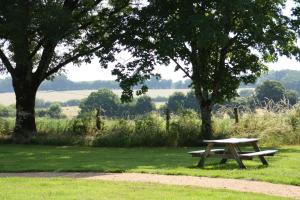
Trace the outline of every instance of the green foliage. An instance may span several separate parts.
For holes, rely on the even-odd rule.
[[[297,92],[292,90],[287,90],[285,93],[285,98],[287,98],[287,101],[288,99],[290,105],[295,105],[298,101],[298,97],[299,97]]]
[[[176,92],[168,98],[167,107],[171,112],[178,112],[183,109],[192,109],[196,111],[196,112],[200,112],[200,105],[195,95],[195,93],[193,90],[189,92],[185,96],[184,94],[180,92]]]
[[[140,144],[137,146],[163,146],[167,144],[166,140],[167,138],[165,126],[165,122],[163,118],[157,114],[153,113],[150,114],[145,116],[141,118],[136,120],[135,123],[135,133],[134,144]]]
[[[0,105],[0,117],[14,117],[15,115],[15,110],[14,106],[4,106]]]
[[[192,84],[202,99],[209,99],[215,103],[218,103],[236,96],[236,90],[241,82],[252,83],[266,68],[262,62],[274,62],[280,54],[289,55],[297,52],[296,42],[296,33],[290,28],[290,19],[284,16],[280,10],[286,1],[245,1],[211,1],[202,3],[191,1],[173,1],[163,0],[158,2],[153,0],[146,6],[140,9],[126,21],[127,33],[121,41],[124,45],[129,46],[132,53],[136,58],[133,62],[128,63],[127,68],[121,65],[113,72],[123,81],[124,97],[132,94],[130,90],[130,85],[134,85],[149,78],[156,62],[168,64],[173,60],[176,64],[176,70],[182,70],[187,77],[191,78]],[[249,49],[253,48],[262,54],[262,59]],[[138,73],[133,73],[132,77],[128,71],[135,71],[138,65]]]
[[[173,120],[171,121],[170,128],[170,133],[172,136],[172,142],[174,146],[196,146],[201,144],[201,139],[203,139],[202,135],[201,134],[201,122],[198,114],[192,110],[182,110],[175,116],[173,116]]]
[[[203,133],[200,128],[201,124],[199,114],[192,110],[183,110],[171,115],[170,122],[169,131],[166,130],[166,118],[165,114],[152,113],[140,116],[134,119],[103,119],[104,125],[100,132],[96,127],[96,113],[88,113],[83,117],[75,119],[62,119],[38,118],[37,123],[38,133],[32,142],[39,144],[74,145],[113,146],[118,147],[151,146],[199,146],[203,137]],[[278,146],[281,145],[300,145],[300,112],[299,105],[292,107],[288,105],[272,105],[276,108],[265,107],[251,111],[250,109],[240,110],[239,123],[235,123],[232,113],[233,111],[231,107],[222,107],[216,110],[213,115],[214,121],[213,126],[214,138],[245,137],[256,137],[261,138],[260,143],[264,145]],[[0,136],[10,137],[13,128],[14,122],[11,118],[0,119]]]
[[[168,65],[172,62],[176,64],[175,71],[181,70],[191,81],[191,87],[195,90],[196,96],[200,103],[202,116],[202,130],[207,138],[212,137],[211,120],[211,113],[213,105],[229,100],[237,96],[236,90],[242,82],[246,84],[254,82],[267,68],[264,63],[276,61],[280,55],[298,55],[299,49],[296,44],[297,34],[291,27],[291,20],[281,12],[286,2],[274,0],[252,1],[239,0],[233,1],[192,1],[180,0],[176,1],[164,0],[150,0],[146,6],[135,10],[135,13],[123,21],[128,31],[120,41],[135,58],[125,65],[121,63],[113,70],[113,74],[118,76],[123,93],[122,99],[133,99],[133,86],[144,82],[154,75],[155,66],[159,64]]]
[[[151,98],[147,96],[143,96],[139,98],[138,98],[134,106],[134,111],[136,114],[149,113],[155,110],[155,104],[153,103]]]
[[[51,118],[60,118],[61,116],[61,114],[62,110],[60,105],[56,104],[53,104],[49,107],[48,114],[50,117]]]
[[[283,99],[285,91],[285,89],[283,85],[279,82],[275,81],[265,81],[262,85],[258,86],[255,91],[256,94],[256,98],[261,102],[263,102],[267,100],[272,100],[276,103]]]
[[[294,91],[286,90],[285,88],[280,82],[276,81],[266,80],[262,85],[258,86],[255,90],[255,96],[260,103],[265,104],[266,101],[271,100],[275,103],[277,103],[285,98],[289,101],[290,105],[294,105],[297,103],[298,99],[298,94]]]
[[[94,112],[97,109],[101,107],[101,115],[109,117],[119,117],[139,115],[143,115],[155,110],[155,106],[151,98],[147,96],[143,96],[134,101],[130,103],[126,103],[122,104],[118,96],[110,90],[106,89],[101,89],[96,92],[90,94],[87,99],[83,100],[80,106],[81,110],[79,116],[80,117],[86,113]]]
[[[176,92],[168,98],[167,107],[171,112],[177,112],[179,110],[184,108],[185,95],[183,93],[179,92]]]
[[[199,101],[196,97],[195,95],[195,91],[193,90],[189,92],[188,92],[185,98],[184,103],[184,108],[187,109],[191,109],[197,112],[200,112],[200,106]]]
[[[126,147],[133,146],[132,143],[132,139],[135,129],[134,123],[132,121],[124,120],[116,120],[110,128],[102,133],[97,135],[94,142],[93,141],[93,146],[105,146],[122,147]]]
[[[62,110],[60,104],[54,103],[50,105],[48,109],[42,109],[36,110],[36,115],[39,117],[47,117],[57,119],[62,118],[66,118],[66,116],[62,114]]]
[[[122,4],[116,4],[104,3],[101,1],[77,1],[70,0],[60,1],[45,1],[39,0],[29,1],[13,0],[11,1],[1,1],[0,12],[0,73],[8,73],[11,75],[15,93],[18,100],[16,102],[17,113],[27,113],[20,115],[16,115],[17,125],[14,130],[15,134],[13,140],[20,143],[30,140],[36,131],[36,127],[34,109],[35,94],[43,81],[53,79],[55,75],[60,73],[66,65],[71,64],[78,65],[82,63],[90,63],[93,58],[97,57],[99,62],[102,67],[107,68],[108,63],[115,61],[114,54],[120,51],[120,45],[116,45],[121,32],[122,20],[130,11],[130,5],[128,1],[122,1]],[[64,78],[59,82],[64,84]]]
[[[101,89],[96,92],[91,93],[88,97],[88,98],[83,101],[80,106],[81,111],[80,115],[81,115],[85,113],[93,111],[97,108],[101,108],[105,116],[110,116],[108,117],[114,116],[118,116],[119,114],[119,106],[121,102],[120,101],[118,96],[111,91],[106,89]]]
[[[9,135],[11,134],[11,130],[12,124],[9,120],[5,119],[4,119],[0,117],[0,135]]]

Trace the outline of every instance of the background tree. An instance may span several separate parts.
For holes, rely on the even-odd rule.
[[[53,75],[62,71],[63,67],[71,63],[76,64],[83,62],[90,62],[93,56],[98,56],[101,66],[106,67],[108,62],[114,60],[113,54],[118,50],[113,47],[117,40],[117,36],[120,30],[117,30],[121,16],[128,11],[127,7],[129,0],[122,1],[86,0],[58,0],[54,1],[50,0],[0,0],[0,72],[6,73],[7,72],[11,75],[16,98],[16,120],[14,132],[14,142],[27,142],[36,131],[34,103],[37,90],[41,83],[46,79],[51,79]]]
[[[62,109],[60,105],[58,104],[54,104],[56,103],[52,104],[51,104],[47,112],[47,114],[48,114],[50,118],[54,118],[58,119],[63,117],[62,113]]]
[[[89,95],[87,99],[83,100],[80,106],[81,112],[80,110],[80,115],[82,115],[86,113],[92,112],[96,109],[101,107],[102,111],[102,113],[106,116],[110,117],[119,115],[120,105],[121,103],[119,97],[111,91],[107,89],[101,89],[100,91],[94,92]]]
[[[184,108],[185,96],[182,92],[176,92],[174,93],[168,98],[167,107],[171,112],[177,112],[179,110]]]
[[[288,90],[285,92],[285,96],[288,100],[290,105],[295,105],[298,101],[299,96],[297,92],[293,90]]]
[[[271,80],[267,80],[262,84],[258,86],[255,90],[255,96],[258,101],[263,104],[268,101],[271,100],[275,102],[273,103],[277,103],[282,100],[286,98],[289,102],[292,105],[296,104],[298,100],[298,96],[297,92],[290,90],[286,90],[286,89],[280,82]]]
[[[214,104],[220,103],[237,95],[236,90],[241,82],[248,83],[253,83],[260,74],[267,69],[263,62],[275,62],[279,55],[289,55],[298,51],[295,43],[296,35],[290,26],[290,19],[282,14],[282,9],[285,5],[285,1],[271,0],[252,1],[238,0],[229,1],[225,0],[207,0],[201,1],[193,0],[189,1],[183,0],[174,1],[166,0],[150,0],[148,5],[136,10],[134,15],[124,21],[124,26],[128,28],[121,41],[136,59],[129,63],[126,67],[121,64],[114,70],[114,74],[118,75],[121,86],[124,90],[123,99],[132,98],[132,86],[141,82],[153,75],[153,69],[158,64],[168,64],[172,62],[176,64],[175,70],[180,70],[184,72],[186,77],[190,78],[201,109],[202,125],[202,133],[209,139],[212,135],[212,108]],[[142,92],[146,91],[144,86]]]
[[[152,99],[148,96],[143,96],[139,98],[138,98],[134,106],[134,110],[135,114],[142,115],[140,114],[145,114],[151,112],[155,110],[155,105],[152,101]]]
[[[195,95],[195,92],[193,91],[189,91],[191,92],[188,92],[185,98],[184,103],[184,107],[188,109],[191,109],[197,112],[198,113],[200,113],[199,104],[199,103]]]
[[[269,81],[265,81],[262,85],[258,86],[255,90],[255,95],[259,102],[263,102],[265,101],[272,100],[276,103],[280,101],[284,98],[285,90],[284,86],[279,82],[278,81],[274,81],[268,80]]]

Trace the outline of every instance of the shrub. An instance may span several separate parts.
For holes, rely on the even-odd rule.
[[[0,135],[9,135],[11,133],[12,129],[12,124],[14,123],[12,123],[8,120],[4,119],[0,117]]]
[[[156,113],[150,113],[150,114],[143,116],[139,119],[136,120],[135,125],[135,134],[133,140],[133,145],[136,146],[162,146],[166,145],[167,141],[167,137],[165,127],[165,122],[163,118],[159,115]]]
[[[93,142],[93,146],[101,146],[120,147],[126,147],[133,146],[132,143],[132,137],[134,133],[134,127],[135,127],[133,122],[128,120],[116,120],[110,129],[106,129],[103,133],[97,135],[95,141]]]
[[[194,111],[190,109],[186,109],[188,110],[181,110],[181,112],[179,112],[177,116],[173,116],[173,120],[171,120],[170,129],[170,133],[172,136],[172,142],[174,146],[195,146],[200,145],[202,137],[201,130],[201,121],[199,118],[198,114]]]
[[[64,117],[62,115],[62,110],[60,105],[58,104],[51,104],[48,110],[48,114],[50,118],[60,118]]]
[[[0,117],[11,117],[15,116],[15,112],[16,112],[14,107],[12,106],[6,106],[0,105]]]

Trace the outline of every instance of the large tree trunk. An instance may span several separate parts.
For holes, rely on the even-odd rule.
[[[208,101],[204,102],[201,102],[200,104],[201,112],[201,116],[202,122],[201,131],[203,135],[204,139],[211,139],[212,137],[212,103]]]
[[[17,82],[14,83],[14,87],[16,98],[16,116],[15,127],[13,137],[13,142],[16,143],[29,143],[34,135],[36,134],[35,111],[35,100],[36,96],[37,88],[30,83],[22,82],[15,83]]]

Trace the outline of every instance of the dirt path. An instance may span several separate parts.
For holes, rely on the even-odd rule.
[[[251,192],[260,193],[277,196],[289,197],[297,199],[300,199],[300,186],[295,186],[254,181],[233,179],[211,178],[203,177],[181,176],[160,175],[152,174],[126,173],[68,173],[42,172],[40,173],[0,173],[0,177],[41,177],[48,178],[55,177],[76,178],[92,180],[101,180],[118,181],[141,182],[145,182],[165,184],[173,185],[190,186],[202,187],[209,188],[226,189],[245,192]]]

